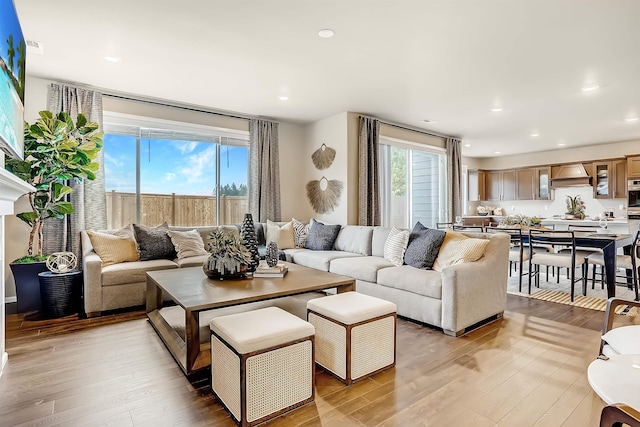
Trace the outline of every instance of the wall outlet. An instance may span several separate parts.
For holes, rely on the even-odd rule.
[[[619,204],[618,206],[619,210],[624,210],[624,204]]]

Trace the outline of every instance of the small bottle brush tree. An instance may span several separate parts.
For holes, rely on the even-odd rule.
[[[79,114],[75,123],[67,113],[62,112],[54,116],[51,111],[40,111],[38,120],[32,126],[25,122],[24,139],[24,160],[14,159],[7,159],[5,166],[8,171],[35,187],[36,191],[28,194],[31,210],[17,214],[17,217],[32,227],[29,237],[28,256],[34,255],[34,242],[37,236],[37,254],[42,256],[43,240],[43,224],[46,219],[51,218],[61,219],[66,215],[74,212],[73,205],[65,199],[74,190],[66,184],[71,180],[82,181],[83,179],[94,180],[99,167],[95,160],[103,144],[103,132],[98,131],[98,123],[88,122],[84,114]]]

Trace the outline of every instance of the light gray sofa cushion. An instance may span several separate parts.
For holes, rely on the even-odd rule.
[[[379,257],[384,257],[384,246],[389,234],[392,229],[391,227],[374,227],[372,235],[372,250],[371,255]]]
[[[102,267],[102,286],[110,286],[133,283],[146,281],[146,272],[148,271],[169,269],[178,267],[176,263],[170,260],[164,259],[158,259],[154,260],[125,262]]]
[[[323,271],[329,271],[330,263],[333,259],[352,257],[362,257],[362,255],[356,254],[350,252],[336,251],[334,250],[326,251],[302,250],[293,253],[293,262],[297,264]]]
[[[373,227],[367,226],[362,226],[345,225],[341,229],[335,241],[334,246],[335,250],[350,252],[367,256],[371,256],[372,244],[372,239]]]
[[[438,299],[442,299],[442,274],[433,270],[424,270],[415,268],[407,265],[382,269],[378,271],[377,283],[380,285],[394,288]]]
[[[202,266],[208,258],[210,254],[204,254],[206,255],[201,255],[184,258],[180,259],[176,259],[175,261],[180,268],[199,266]]]
[[[385,268],[393,267],[393,264],[384,258],[371,256],[354,258],[354,257],[335,259],[330,262],[330,272],[336,274],[348,276],[358,280],[362,280],[372,282],[376,281],[378,270]]]

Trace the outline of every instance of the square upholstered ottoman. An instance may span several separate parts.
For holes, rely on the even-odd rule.
[[[210,321],[211,337],[211,385],[215,394],[239,424],[243,426],[250,426],[261,423],[314,400],[314,327],[309,323],[277,307],[271,307],[252,311],[214,318]]]
[[[347,292],[311,300],[307,304],[307,320],[315,327],[316,351],[316,362],[332,373],[348,385],[357,380],[395,365],[396,335],[396,305],[388,301],[355,292]]]

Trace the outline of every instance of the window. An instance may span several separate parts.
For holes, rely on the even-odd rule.
[[[248,136],[246,132],[230,133],[213,128],[198,127],[196,133],[187,125],[181,130],[182,124],[154,123],[157,127],[134,125],[135,119],[120,120],[116,119],[105,121],[104,157],[107,198],[107,222],[109,228],[120,228],[130,223],[156,226],[164,222],[178,226],[191,226],[241,223],[248,208],[248,169],[249,157]]]
[[[382,137],[380,141],[379,160],[381,183],[381,217],[383,226],[393,226],[401,228],[411,228],[418,221],[428,227],[435,228],[437,222],[443,221],[447,218],[446,205],[446,184],[445,153],[442,149],[414,144],[389,138]]]

